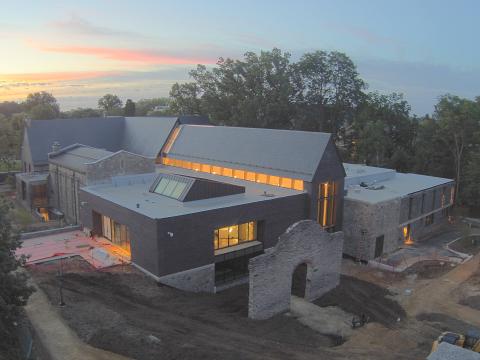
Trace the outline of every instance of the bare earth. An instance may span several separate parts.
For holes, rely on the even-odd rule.
[[[300,317],[293,311],[261,322],[247,319],[248,286],[241,286],[216,294],[192,294],[161,286],[129,266],[112,268],[108,271],[94,271],[81,259],[64,260],[64,291],[66,306],[59,310],[68,325],[89,345],[137,359],[383,359],[426,359],[432,342],[443,330],[464,331],[474,327],[480,327],[479,292],[480,275],[478,271],[480,253],[467,263],[454,267],[444,264],[426,263],[402,275],[388,273],[345,261],[340,286],[316,301],[315,305],[331,307],[312,318],[331,322],[325,326]],[[34,279],[54,305],[58,303],[57,262],[29,267]],[[332,317],[339,313],[344,324],[349,314],[359,315],[365,313],[372,321],[363,328],[338,332],[331,330]],[[314,307],[307,310],[315,312]]]

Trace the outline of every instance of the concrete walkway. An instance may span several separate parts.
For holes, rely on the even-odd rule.
[[[64,322],[57,310],[50,303],[42,290],[35,286],[37,290],[30,298],[25,309],[28,316],[35,330],[37,337],[52,360],[128,360],[128,358],[90,346],[81,341],[78,337]]]

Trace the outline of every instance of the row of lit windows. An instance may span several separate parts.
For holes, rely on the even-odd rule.
[[[214,249],[216,250],[228,247],[237,245],[242,243],[251,241],[256,240],[257,237],[256,222],[252,221],[252,222],[229,226],[218,229],[214,231]]]
[[[303,190],[304,188],[303,180],[289,178],[241,170],[193,162],[164,157],[163,157],[161,162],[165,165],[178,167],[218,175],[260,183],[298,190]]]

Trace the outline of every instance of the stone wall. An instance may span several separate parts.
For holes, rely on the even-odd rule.
[[[90,185],[105,182],[110,182],[110,179],[114,176],[130,175],[147,173],[151,173],[155,172],[155,159],[127,152],[127,151],[121,151],[117,152],[112,155],[89,164],[88,163],[86,172],[87,176],[87,184]]]
[[[347,198],[345,198],[343,231],[345,239],[343,252],[346,254],[362,260],[369,260],[375,258],[375,247],[376,239],[382,236],[384,237],[383,253],[388,253],[398,248],[401,239],[401,235],[399,227],[400,211],[400,198],[379,203],[373,204]]]
[[[289,309],[292,285],[292,275],[299,264],[307,264],[307,270],[305,288],[305,298],[310,301],[314,300],[338,285],[342,254],[343,242],[343,232],[331,233],[326,232],[313,220],[302,220],[289,227],[285,233],[280,236],[277,244],[265,253],[251,259],[249,263],[249,317],[253,319],[265,319]]]

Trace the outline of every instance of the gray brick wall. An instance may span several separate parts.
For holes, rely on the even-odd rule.
[[[292,285],[292,276],[297,266],[303,263],[307,265],[305,296],[307,300],[312,301],[338,285],[339,281],[343,243],[343,232],[329,233],[322,230],[317,222],[309,220],[302,220],[289,228],[280,237],[275,247],[266,253],[253,258],[249,261],[249,317],[253,319],[265,319],[289,309]]]

